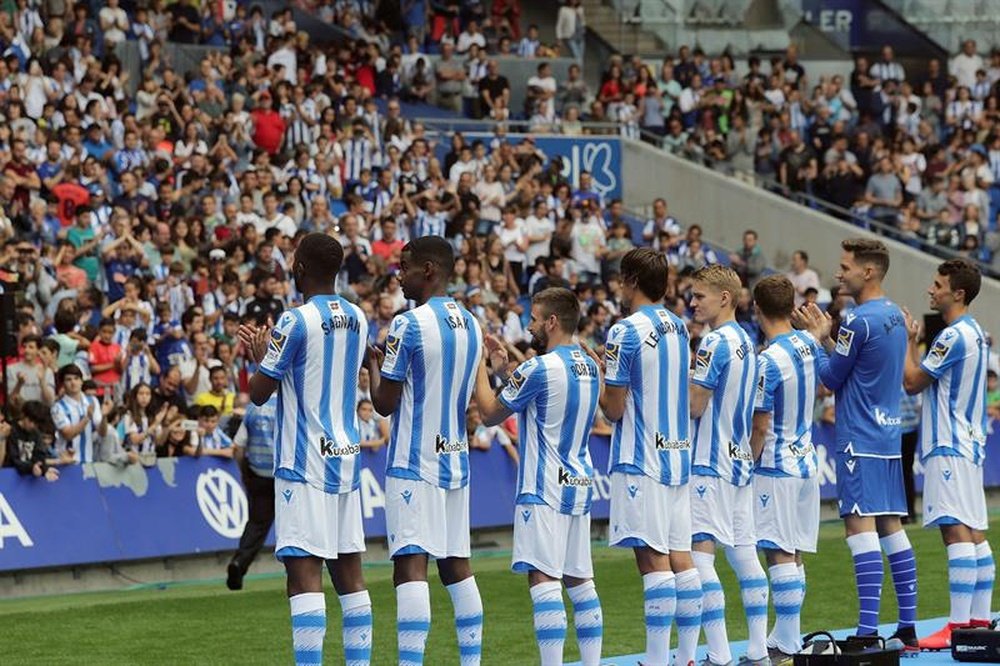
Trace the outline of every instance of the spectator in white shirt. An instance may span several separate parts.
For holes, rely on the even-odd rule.
[[[119,0],[107,0],[107,5],[100,10],[98,15],[101,28],[105,42],[112,45],[116,45],[126,40],[127,34],[130,28],[129,20],[126,13],[119,5]]]
[[[809,258],[807,253],[801,249],[792,254],[791,269],[786,275],[793,284],[795,291],[795,302],[796,308],[805,302],[805,295],[808,288],[819,290],[820,286],[818,275],[808,264]]]
[[[459,35],[456,46],[457,53],[464,54],[470,49],[473,44],[479,45],[480,49],[485,49],[487,45],[485,37],[480,31],[476,21],[469,21],[465,30]]]
[[[950,67],[950,73],[956,78],[958,86],[964,86],[972,89],[976,82],[976,72],[986,67],[983,59],[976,51],[977,49],[975,40],[969,39],[962,44],[962,50],[952,61]]]
[[[552,74],[550,63],[544,62],[538,65],[536,75],[529,78],[527,83],[528,87],[539,106],[538,112],[546,122],[555,122],[555,105],[554,101],[557,89],[557,83]]]
[[[535,201],[533,213],[525,219],[525,231],[529,244],[525,254],[525,265],[532,271],[538,258],[548,256],[550,252],[551,240],[555,230],[555,224],[549,216],[548,204],[543,198]]]
[[[503,224],[497,232],[504,250],[504,255],[511,269],[515,281],[520,288],[523,282],[526,252],[529,246],[529,240],[525,230],[525,221],[517,216],[517,208],[512,205],[504,207],[502,218]]]

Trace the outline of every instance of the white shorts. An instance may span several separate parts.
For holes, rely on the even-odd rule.
[[[962,457],[935,455],[924,460],[923,513],[925,527],[958,524],[962,524],[976,530],[985,531],[988,527],[988,517],[983,482],[983,468]]]
[[[646,475],[627,474],[613,471],[611,479],[610,520],[610,545],[620,547],[638,547],[647,546],[665,555],[671,551],[691,551],[691,535],[690,492],[686,485],[668,486],[660,483]]]
[[[718,477],[692,475],[689,483],[690,493],[692,532],[695,540],[705,540],[710,537],[723,546],[735,546],[756,545],[756,541],[753,518],[753,489],[752,485],[736,486]]]
[[[445,489],[420,480],[404,479],[386,476],[385,495],[385,509],[388,546],[390,557],[413,554],[425,554],[438,559],[455,557],[468,559],[471,555],[469,497],[469,487]]]
[[[820,514],[820,494],[818,477],[804,479],[792,477],[779,477],[754,474],[752,484],[755,500],[753,512],[755,521],[757,544],[761,548],[781,550],[786,553],[804,552],[815,553],[817,548]]]
[[[275,553],[279,560],[288,557],[313,556],[325,559],[336,559],[339,554],[365,552],[360,490],[342,494],[329,493],[305,483],[275,477]]]
[[[561,513],[545,504],[517,504],[515,508],[513,543],[512,570],[523,574],[535,569],[553,578],[560,579],[564,576],[589,579],[593,577],[593,569],[590,544],[591,536],[590,527],[591,519],[589,513],[582,515],[569,515]]]

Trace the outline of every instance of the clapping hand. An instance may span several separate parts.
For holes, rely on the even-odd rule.
[[[505,372],[509,361],[508,353],[504,344],[500,339],[493,335],[488,335],[484,337],[484,343],[488,353],[489,363],[495,373]]]
[[[261,363],[266,353],[268,342],[273,327],[273,323],[269,318],[267,324],[263,326],[249,323],[244,323],[240,325],[238,332],[238,336],[253,362],[257,364]]]
[[[907,308],[903,308],[906,329],[909,340],[914,343],[918,341],[921,331],[921,326],[918,320],[914,318]]]
[[[793,325],[798,329],[807,331],[815,337],[817,341],[821,342],[829,337],[832,327],[832,319],[829,314],[823,311],[815,303],[809,303],[802,306],[797,309],[793,310],[791,318]]]

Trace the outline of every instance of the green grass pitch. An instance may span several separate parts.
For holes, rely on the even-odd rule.
[[[291,664],[290,626],[283,576],[250,577],[242,592],[228,592],[220,580],[149,589],[0,601],[0,625],[3,637],[0,662],[11,664]],[[526,578],[510,573],[508,554],[477,554],[473,562],[484,603],[485,622],[484,665],[538,664]],[[609,656],[641,652],[645,644],[641,584],[631,553],[594,543],[595,578],[604,611],[604,653]],[[838,523],[827,523],[822,527],[818,555],[806,558],[807,594],[803,614],[803,631],[850,627],[856,620],[856,603],[850,557]],[[908,532],[917,554],[919,577],[919,617],[925,618],[948,614],[947,572],[944,549],[936,532],[911,527]],[[375,619],[374,664],[393,665],[395,657],[395,602],[389,565],[375,563],[366,569]],[[451,605],[447,593],[431,573],[432,627],[427,648],[427,664],[458,664]],[[718,568],[727,594],[727,618],[731,640],[746,638],[746,629],[735,580],[723,557]],[[327,602],[329,617],[324,663],[343,664],[340,646],[339,604],[328,583]],[[887,567],[882,622],[895,621],[895,599]],[[566,661],[578,660],[571,617],[566,648]]]

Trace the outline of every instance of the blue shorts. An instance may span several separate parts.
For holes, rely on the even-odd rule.
[[[901,458],[890,458],[852,457],[843,452],[836,452],[836,471],[839,512],[840,516],[854,515],[867,516],[896,515],[907,515],[907,506],[903,478]]]

